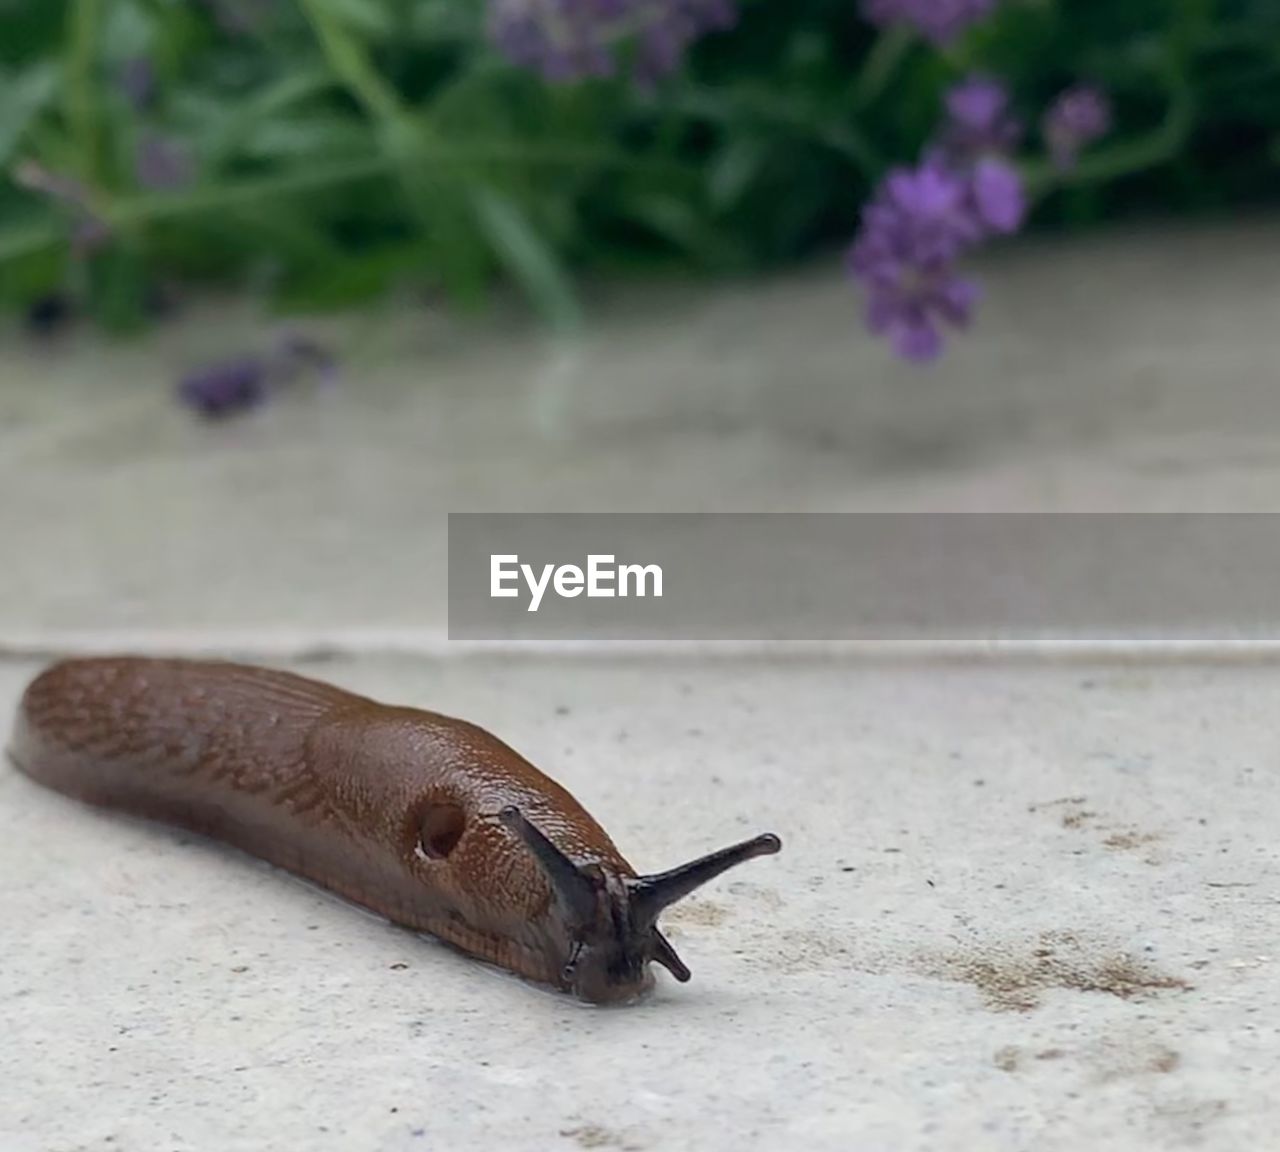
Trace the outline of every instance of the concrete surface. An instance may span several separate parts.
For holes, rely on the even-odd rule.
[[[6,861],[0,960],[6,1039],[0,1050],[0,1131],[6,1152],[76,1149],[702,1149],[1263,1149],[1274,1138],[1280,1031],[1275,770],[1280,739],[1272,722],[1280,670],[791,666],[714,662],[472,662],[456,667],[354,659],[324,673],[362,691],[451,710],[492,727],[561,779],[605,822],[639,868],[658,868],[754,830],[777,829],[783,854],[742,867],[669,918],[673,937],[695,976],[686,987],[664,979],[652,1001],[636,1009],[594,1010],[488,970],[244,858],[173,833],[89,811],[7,772],[0,775],[0,837]],[[6,668],[0,698],[8,707],[31,668]]]
[[[932,376],[894,365],[856,326],[856,301],[830,271],[755,286],[614,299],[584,346],[553,350],[513,322],[501,339],[433,317],[392,317],[331,393],[291,395],[245,421],[205,428],[169,403],[172,374],[192,357],[264,338],[234,311],[200,311],[146,345],[103,347],[80,335],[49,348],[7,340],[0,384],[0,711],[7,715],[42,659],[68,647],[242,651],[272,659],[327,649],[301,669],[378,696],[462,714],[495,730],[576,791],[640,868],[658,868],[752,830],[776,829],[786,849],[723,879],[669,921],[695,978],[632,1010],[595,1011],[504,977],[242,857],[162,829],[86,810],[0,768],[0,1148],[1,1152],[490,1149],[1120,1150],[1267,1148],[1280,1122],[1277,848],[1280,667],[1270,662],[1144,662],[1117,640],[1109,664],[729,657],[694,653],[452,656],[443,641],[443,512],[467,509],[1274,509],[1280,501],[1276,225],[1266,224],[1012,248],[992,265],[982,327]]]

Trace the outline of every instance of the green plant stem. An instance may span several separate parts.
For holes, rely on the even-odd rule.
[[[343,29],[321,0],[299,0],[299,5],[312,29],[330,66],[350,92],[372,118],[385,124],[400,119],[404,114],[398,95],[370,63],[366,54],[357,40]]]
[[[425,201],[437,201],[433,206],[442,215],[453,191],[441,192],[435,171],[426,171],[424,159],[435,159],[439,151],[436,135],[425,115],[416,117],[403,104],[398,94],[373,66],[362,44],[339,23],[328,10],[324,0],[299,0],[330,67],[377,127],[383,149],[399,174],[406,206],[429,235],[435,231],[435,217]],[[465,172],[454,171],[453,176],[466,176]]]
[[[223,210],[240,209],[258,203],[393,175],[401,162],[398,157],[378,154],[324,166],[312,166],[303,171],[193,189],[180,193],[146,194],[98,205],[100,216],[110,229],[132,229],[155,223]],[[491,145],[466,148],[445,148],[432,153],[437,163],[513,163],[525,165],[580,166],[591,164],[642,171],[687,175],[687,169],[673,162],[641,159],[619,150],[577,145],[550,145],[543,143],[534,148],[515,145]],[[25,228],[0,234],[0,264],[66,241],[66,228],[55,221],[44,221]]]
[[[96,51],[101,0],[74,0],[69,11],[67,78],[65,112],[76,154],[82,159],[80,175],[89,185],[97,182],[99,164],[95,80]]]
[[[1089,186],[1109,181],[1166,163],[1174,159],[1186,143],[1194,123],[1194,103],[1189,90],[1181,88],[1174,93],[1164,121],[1145,136],[1100,149],[1094,154],[1084,157],[1070,170],[1058,171],[1046,162],[1026,166],[1024,176],[1030,198],[1038,199],[1059,188]]]
[[[743,87],[722,92],[712,89],[692,88],[676,100],[688,113],[725,123],[732,121],[736,107],[746,111],[761,121],[793,129],[848,159],[869,178],[877,177],[886,165],[884,159],[866,137],[851,124],[826,120],[810,106],[779,94],[757,93]]]
[[[853,91],[853,108],[861,112],[876,102],[884,92],[910,51],[915,41],[913,33],[905,27],[893,27],[882,33],[878,38],[866,58]]]

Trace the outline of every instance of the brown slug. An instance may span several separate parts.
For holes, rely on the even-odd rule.
[[[487,731],[467,722],[412,708],[389,706],[294,674],[222,662],[123,657],[74,659],[55,664],[30,683],[19,705],[10,753],[19,769],[40,783],[87,802],[175,824],[215,838],[310,879],[404,926],[425,931],[487,962],[594,1002],[627,1000],[651,987],[650,962],[657,962],[683,983],[690,974],[656,924],[662,910],[737,863],[780,850],[777,836],[763,834],[664,873],[638,876],[601,827],[568,792]]]

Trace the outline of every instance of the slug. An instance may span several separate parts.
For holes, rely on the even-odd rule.
[[[35,781],[85,802],[175,824],[216,839],[298,874],[413,930],[425,931],[488,963],[595,1003],[631,1000],[653,986],[652,962],[683,982],[691,975],[656,922],[665,908],[738,863],[781,849],[776,835],[761,835],[660,874],[638,875],[599,825],[567,791],[482,727],[442,715],[384,704],[295,674],[222,662],[123,657],[70,659],[45,670],[28,686],[18,708],[10,754],[17,767]]]

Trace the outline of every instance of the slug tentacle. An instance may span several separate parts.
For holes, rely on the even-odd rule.
[[[588,925],[595,914],[597,900],[597,883],[563,853],[514,806],[506,806],[499,812],[499,818],[505,826],[517,835],[534,856],[545,873],[554,895],[574,925]]]
[[[679,957],[670,943],[662,933],[655,927],[652,932],[653,944],[653,960],[663,966],[678,981],[682,983],[689,982],[692,973]]]
[[[36,782],[95,804],[191,828],[314,881],[402,925],[432,934],[485,961],[596,1002],[630,1000],[653,984],[649,966],[656,962],[683,983],[691,974],[656,925],[661,910],[736,864],[780,850],[777,836],[759,836],[659,875],[638,876],[601,827],[567,791],[490,733],[471,723],[418,709],[389,706],[298,675],[222,662],[116,657],[67,660],[46,670],[28,686],[19,707],[9,752],[17,767]]]
[[[775,834],[767,833],[715,852],[664,873],[638,877],[628,881],[633,916],[638,923],[653,925],[662,910],[683,898],[729,869],[758,856],[776,854],[781,848],[781,841]]]
[[[710,854],[666,872],[650,876],[612,875],[596,863],[581,866],[564,853],[514,806],[506,806],[499,814],[500,821],[521,840],[542,868],[556,898],[567,913],[573,941],[561,980],[589,999],[600,999],[600,986],[624,988],[634,983],[637,991],[648,985],[644,966],[650,961],[659,963],[681,982],[687,982],[692,974],[655,924],[661,911],[729,869],[752,858],[777,853],[782,846],[778,836],[766,833]]]

